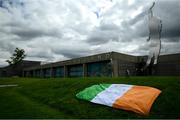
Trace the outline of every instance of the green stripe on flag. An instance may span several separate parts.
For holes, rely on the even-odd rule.
[[[90,101],[99,93],[103,91],[111,85],[112,84],[100,84],[98,85],[94,85],[85,89],[77,94],[76,95],[77,98],[82,99],[89,101]]]

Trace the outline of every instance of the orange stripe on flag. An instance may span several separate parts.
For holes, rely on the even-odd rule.
[[[134,112],[146,115],[148,115],[150,111],[152,105],[155,100],[161,92],[161,91],[155,88],[143,86],[134,86],[129,90],[122,96],[115,101],[113,105],[114,108],[118,108],[126,110],[134,111]]]

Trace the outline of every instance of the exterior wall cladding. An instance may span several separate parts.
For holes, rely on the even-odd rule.
[[[23,71],[23,76],[26,77],[78,77],[99,76],[107,76],[112,77],[125,76],[126,72],[127,68],[130,72],[130,76],[134,76],[138,75],[137,68],[142,65],[142,61],[144,60],[144,64],[147,58],[146,56],[133,56],[119,53],[115,52],[108,52],[110,53],[106,53],[95,55],[84,57],[63,61],[53,63],[26,68]],[[159,57],[159,62],[157,66],[157,74],[155,75],[164,76],[179,76],[180,74],[180,54],[172,54],[170,55],[163,55]]]

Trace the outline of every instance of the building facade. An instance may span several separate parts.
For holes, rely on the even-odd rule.
[[[102,76],[111,77],[115,77],[124,76],[128,73],[126,71],[128,70],[131,76],[145,75],[149,75],[146,73],[141,73],[140,69],[143,67],[147,58],[146,56],[133,56],[119,53],[115,52],[110,52],[108,53],[104,53],[90,56],[73,59],[69,60],[52,63],[43,65],[39,65],[26,68],[23,69],[23,76],[26,77],[40,77],[44,78],[53,77],[104,77]],[[169,55],[163,55],[159,57],[159,62],[156,69],[156,75],[161,76],[179,76],[180,74],[180,54],[173,54]]]
[[[135,56],[123,54],[115,52],[108,52],[110,53],[105,53],[89,56],[77,58],[69,60],[52,63],[41,65],[40,62],[32,61],[23,61],[22,63],[18,64],[15,66],[8,66],[0,69],[0,76],[3,77],[19,76],[28,77],[38,77],[42,78],[59,77],[59,78],[66,77],[114,77],[125,76],[127,75],[127,71],[128,69],[130,76],[151,75],[147,72],[149,71],[142,72],[141,70],[146,63],[147,57],[148,56]],[[156,74],[154,75],[161,76],[180,76],[180,53],[178,54],[163,55],[159,57],[158,65],[156,67]]]

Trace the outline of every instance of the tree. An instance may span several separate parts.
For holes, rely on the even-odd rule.
[[[13,55],[10,57],[10,60],[7,60],[5,61],[9,63],[9,65],[13,65],[19,63],[20,62],[26,57],[24,49],[22,49],[16,48],[14,51]]]

